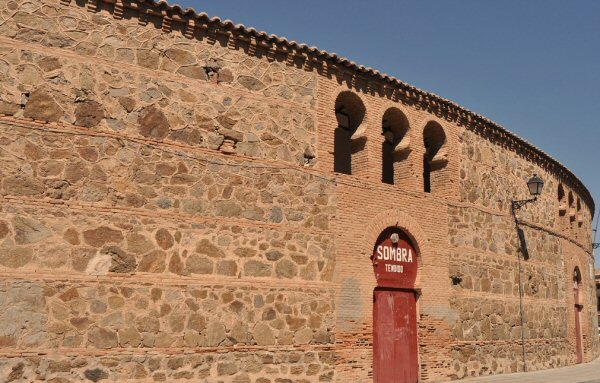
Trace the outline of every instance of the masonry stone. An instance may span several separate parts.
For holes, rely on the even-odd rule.
[[[16,176],[11,176],[7,177],[2,180],[2,186],[5,193],[9,193],[15,195],[39,195],[43,193],[45,189],[42,183],[30,177],[23,175]]]
[[[142,110],[139,117],[138,122],[140,126],[140,134],[145,137],[156,139],[164,139],[168,134],[170,126],[166,117],[162,111],[153,105],[152,105]]]
[[[20,107],[18,104],[0,100],[0,114],[12,115],[16,114]]]
[[[33,243],[41,241],[52,235],[50,230],[38,221],[24,217],[16,217],[12,220],[12,224],[15,235],[15,242],[20,245]]]
[[[217,346],[223,342],[226,336],[225,329],[224,325],[222,323],[212,322],[207,325],[206,329],[207,337],[207,346]]]
[[[76,125],[80,125],[87,128],[91,128],[97,126],[104,117],[104,111],[99,103],[95,101],[91,100],[86,100],[78,104],[75,110],[75,114],[76,118],[75,123]]]
[[[64,112],[60,106],[56,102],[51,95],[42,89],[37,89],[31,93],[24,110],[24,117],[26,117],[38,120],[52,122],[57,122],[64,116]]]
[[[86,242],[91,246],[98,247],[102,246],[107,243],[120,243],[124,239],[123,235],[120,231],[106,226],[102,226],[95,229],[87,230],[83,232],[83,237]]]
[[[99,368],[94,368],[96,369],[91,369],[85,370],[84,374],[87,379],[93,382],[98,382],[105,379],[108,379],[108,373],[105,371]]]
[[[169,231],[163,228],[161,228],[156,232],[155,237],[156,240],[158,244],[162,249],[167,250],[173,246],[174,244],[174,240],[172,236],[169,232]]]
[[[117,347],[117,335],[114,331],[107,329],[98,327],[91,331],[89,341],[96,347],[103,349],[108,349]]]
[[[144,255],[139,262],[137,270],[141,272],[162,273],[166,269],[166,265],[167,253],[163,251],[159,250],[154,250]]]
[[[252,335],[255,341],[259,345],[271,345],[275,344],[275,339],[273,331],[267,323],[263,322],[258,322],[252,331]]]

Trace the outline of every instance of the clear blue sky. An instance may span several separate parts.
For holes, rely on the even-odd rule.
[[[600,0],[505,0],[501,1],[463,0],[458,1],[438,0],[423,1],[395,0],[305,0],[301,1],[269,0],[178,0],[180,5],[262,30],[337,53],[363,65],[370,66],[418,87],[454,101],[501,124],[559,160],[576,174],[586,185],[600,207],[600,178],[598,174],[600,157]]]

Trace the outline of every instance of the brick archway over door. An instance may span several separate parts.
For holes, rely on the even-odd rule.
[[[389,209],[378,214],[369,221],[366,227],[362,242],[364,245],[362,252],[363,256],[370,257],[372,254],[372,247],[376,242],[379,236],[386,228],[396,226],[409,236],[416,251],[419,257],[430,252],[430,243],[420,225],[409,215],[398,209]],[[420,257],[419,269],[423,266],[424,259]],[[415,286],[419,285],[419,277]]]
[[[373,310],[373,370],[375,383],[386,383],[393,382],[410,383],[417,382],[419,378],[419,372],[417,331],[416,291],[412,289],[406,290],[377,286],[373,292],[374,303]],[[419,259],[417,274],[417,280],[412,287],[417,287],[419,279],[418,269],[421,267],[423,258],[421,255],[429,251],[429,242],[426,238],[425,234],[416,221],[407,214],[396,209],[392,209],[382,212],[373,218],[367,225],[363,239],[365,256],[373,256],[373,247],[378,241],[383,232],[395,226],[408,237],[415,251],[415,257]],[[386,356],[396,358],[400,357],[401,361],[391,362]],[[397,347],[404,343],[411,343],[410,347]],[[398,334],[403,334],[402,339],[396,339]],[[386,348],[395,352],[382,352]],[[399,345],[394,343],[400,341]]]

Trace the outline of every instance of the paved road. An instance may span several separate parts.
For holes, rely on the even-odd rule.
[[[524,373],[518,373],[497,375],[479,378],[473,378],[456,381],[454,383],[522,383],[600,383],[600,358],[597,358],[595,361],[585,364],[560,368]]]

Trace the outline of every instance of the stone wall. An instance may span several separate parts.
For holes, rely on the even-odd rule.
[[[334,357],[331,351],[298,352],[292,349],[288,351],[233,351],[227,354],[188,354],[182,353],[178,355],[161,352],[152,353],[141,356],[132,356],[124,355],[120,357],[79,355],[59,356],[52,360],[45,360],[37,356],[22,357],[0,360],[0,372],[7,382],[36,381],[54,383],[76,382],[127,381],[167,382],[174,381],[212,381],[210,379],[221,382],[254,382],[261,383],[290,381],[290,378],[300,381],[312,381],[331,382],[334,374]]]
[[[120,281],[104,281],[94,283],[85,281],[67,283],[63,281],[49,282],[4,282],[1,288],[4,305],[9,308],[0,314],[3,347],[24,351],[35,348],[46,349],[154,349],[238,346],[248,345],[261,346],[315,344],[329,344],[333,341],[331,309],[331,298],[326,291],[297,289],[293,292],[283,288],[277,289],[211,285],[199,286],[175,285],[141,285]]]
[[[31,96],[33,100],[23,113],[25,117],[72,123],[89,128],[99,128],[152,139],[189,143],[197,147],[216,149],[227,139],[236,143],[239,154],[303,164],[304,151],[313,152],[315,125],[309,107],[314,105],[315,74],[298,70],[279,61],[260,60],[261,52],[256,52],[259,59],[246,55],[243,45],[233,50],[216,43],[210,44],[201,32],[192,40],[178,33],[164,34],[151,23],[145,26],[139,25],[136,13],[128,11],[123,20],[115,20],[103,12],[85,12],[85,8],[61,5],[57,1],[37,2],[31,1],[19,2],[2,0],[0,33],[5,39],[0,56],[2,109],[9,114],[17,113]],[[265,98],[280,99],[280,102],[256,102]],[[219,83],[221,87],[205,86],[198,92],[197,86]]]
[[[456,355],[467,354],[455,363],[456,378],[523,370],[523,358],[529,370],[555,367],[575,363],[576,349],[572,280],[574,267],[587,270],[594,261],[590,255],[591,215],[588,207],[581,204],[566,207],[567,213],[560,213],[564,206],[558,195],[559,184],[568,193],[573,191],[566,183],[562,183],[542,166],[528,163],[517,153],[510,151],[472,131],[464,130],[460,136],[461,163],[460,168],[460,200],[449,209],[450,275],[455,292],[452,305],[460,316],[453,331]],[[511,199],[529,199],[526,183],[531,174],[538,174],[545,181],[544,190],[538,200],[512,213],[510,205]],[[594,304],[586,298],[582,318],[583,339],[585,360],[592,360],[598,353],[598,347],[586,340],[588,331],[593,325],[590,314]],[[519,306],[519,283],[522,287],[524,311],[523,316],[524,330],[521,334],[521,318]],[[589,296],[589,278],[585,278],[583,296]],[[526,350],[524,357],[521,350],[521,336],[525,339]]]
[[[398,226],[413,239],[420,265],[416,281],[420,379],[429,382],[522,370],[521,318],[519,306],[519,279],[523,285],[526,362],[530,371],[575,363],[574,304],[571,275],[576,266],[582,271],[582,324],[585,361],[599,355],[592,278],[588,276],[592,210],[576,184],[540,156],[533,156],[463,118],[387,83],[275,42],[271,47],[258,37],[192,18],[146,1],[130,3],[78,0],[0,0],[0,245],[0,380],[10,382],[185,381],[271,383],[373,381],[373,289],[377,287],[370,258],[377,236],[389,226]],[[354,175],[334,174],[335,101],[341,92],[352,92],[364,109]],[[393,166],[404,171],[390,184],[382,182],[383,119],[391,111],[404,126]],[[535,172],[547,182],[540,200],[511,215],[510,200],[528,198],[525,182]],[[432,192],[425,192],[424,133],[428,125],[440,144],[431,175]]]
[[[316,74],[303,71],[279,60],[265,60],[260,50],[249,56],[243,41],[234,49],[210,39],[200,28],[192,39],[178,31],[163,33],[151,15],[143,24],[137,12],[127,9],[122,20],[112,16],[113,7],[90,8],[86,2],[32,1],[0,1],[0,157],[4,165],[0,171],[0,325],[0,380],[66,382],[93,381],[201,381],[238,382],[333,381],[334,372],[334,304],[331,286],[335,263],[335,250],[330,221],[335,212],[335,187],[332,177],[315,172],[316,123],[314,115]]]
[[[471,130],[463,130],[460,135],[460,150],[461,154],[460,173],[460,200],[494,210],[504,212],[510,209],[510,200],[530,198],[526,185],[527,180],[534,174],[541,176],[545,183],[543,191],[537,202],[526,206],[523,210],[527,215],[526,219],[533,223],[539,224],[559,232],[566,228],[566,235],[575,239],[585,248],[591,241],[591,213],[588,206],[584,203],[574,190],[575,185],[569,185],[560,181],[555,174],[549,172],[542,166],[528,163],[527,159],[515,152],[503,148],[501,144],[489,141],[486,136],[481,136]],[[567,196],[569,192],[574,193],[574,201],[573,206],[565,206],[567,211],[564,217],[559,216],[560,206],[564,204],[558,199],[558,192],[559,184],[563,187]],[[576,207],[576,200],[580,200],[580,208]]]
[[[314,151],[315,135],[314,120],[309,111],[300,109],[293,110],[284,104],[259,102],[260,98],[249,92],[241,93],[231,86],[208,87],[199,93],[194,85],[206,85],[206,80],[187,80],[182,76],[155,76],[151,70],[143,70],[138,67],[128,68],[113,62],[102,65],[103,69],[98,72],[91,63],[73,54],[66,57],[53,48],[40,53],[8,46],[0,51],[0,66],[2,70],[0,92],[3,101],[1,105],[3,113],[45,121],[69,123],[96,131],[117,132],[122,135],[209,149],[220,149],[226,139],[234,143],[236,153],[247,156],[304,164],[306,154]]]
[[[13,252],[28,253],[27,259],[20,258],[17,265],[2,257],[0,263],[8,267],[22,267],[31,262],[35,267],[66,268],[83,272],[91,257],[100,257],[108,252],[119,252],[132,263],[123,272],[165,272],[169,263],[169,272],[213,274],[213,267],[221,274],[239,276],[279,276],[309,280],[330,280],[333,267],[333,244],[324,231],[328,229],[328,217],[334,197],[331,183],[308,173],[272,165],[232,162],[224,158],[215,159],[205,155],[193,155],[115,138],[72,133],[68,135],[0,123],[5,167],[2,188],[4,198],[25,198],[30,201],[42,199],[53,204],[91,205],[121,209],[135,209],[139,214],[177,218],[202,219],[195,225],[173,224],[165,229],[165,224],[146,218],[131,216],[101,218],[80,212],[69,218],[46,217],[39,209],[31,208],[29,212],[17,212],[6,216],[4,237],[13,232],[12,241],[2,246]],[[172,252],[197,264],[187,271],[176,267]],[[85,264],[67,263],[64,253],[72,253],[74,258],[85,258]],[[55,266],[47,257],[50,248],[57,257]],[[218,218],[220,222],[206,221],[210,217]],[[268,226],[252,227],[254,222]],[[77,224],[65,225],[65,219]],[[29,159],[25,168],[22,159]],[[282,231],[277,225],[287,227]]]
[[[448,375],[452,380],[480,376],[517,372],[522,371],[519,360],[522,353],[522,347],[518,342],[495,342],[494,344],[478,343],[466,344],[462,346],[454,346],[452,354],[454,372]],[[538,341],[529,341],[525,351],[528,359],[528,365],[536,366],[540,369],[563,367],[571,363],[562,355],[566,346],[563,340],[557,339],[546,339]]]
[[[511,297],[519,297],[518,285],[519,281],[518,264],[516,259],[499,258],[489,254],[483,255],[475,253],[463,254],[452,252],[450,256],[452,257],[449,271],[454,287],[461,290],[467,290],[475,292],[491,293]],[[528,297],[557,300],[561,301],[565,299],[565,291],[561,286],[564,277],[562,271],[549,271],[547,266],[526,264],[521,266],[526,270],[522,282],[524,295]]]

